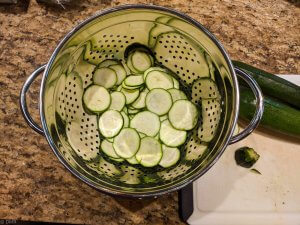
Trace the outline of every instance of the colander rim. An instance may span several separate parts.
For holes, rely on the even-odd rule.
[[[45,136],[53,152],[66,169],[70,171],[73,175],[93,188],[100,191],[110,194],[127,197],[141,197],[139,198],[158,196],[179,190],[197,179],[207,172],[218,160],[225,150],[233,134],[234,128],[237,122],[239,107],[239,91],[237,77],[232,63],[228,54],[221,43],[210,31],[197,21],[191,17],[174,9],[161,6],[142,4],[127,4],[124,5],[106,9],[101,11],[86,19],[77,25],[63,37],[53,52],[48,62],[42,77],[40,96],[39,105],[40,103],[40,117]],[[190,176],[185,182],[178,183],[164,190],[158,190],[146,192],[126,192],[109,189],[102,186],[100,187],[91,182],[82,176],[78,171],[71,167],[59,152],[52,138],[46,122],[43,99],[45,94],[45,88],[48,75],[55,59],[57,55],[66,42],[79,30],[87,24],[100,17],[108,14],[127,9],[148,9],[166,12],[174,15],[190,23],[195,26],[211,39],[221,52],[229,68],[232,80],[233,88],[233,94],[235,97],[232,114],[233,117],[231,127],[228,127],[230,130],[224,138],[223,144],[218,151],[218,153],[212,161],[201,171]]]

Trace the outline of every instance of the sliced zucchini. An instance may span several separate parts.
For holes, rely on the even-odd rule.
[[[173,105],[170,110],[168,114],[171,125],[175,128],[179,130],[190,130],[194,128],[196,126],[198,118],[198,111],[195,105],[189,101],[187,100],[177,100]]]
[[[114,86],[117,82],[117,77],[116,72],[112,69],[104,67],[102,68],[96,69],[96,70],[93,76],[93,82],[98,85],[102,86],[106,88],[110,88]]]
[[[166,146],[167,145],[162,145],[162,152],[163,154],[161,159],[159,163],[159,165],[165,168],[167,168],[172,166],[176,164],[180,158],[180,152],[178,148],[174,148]]]
[[[213,99],[217,98],[218,99],[220,98],[220,94],[218,90],[217,86],[215,82],[209,78],[202,78],[197,80],[193,83],[192,90],[192,99],[194,103],[198,103],[199,101],[199,104],[202,99]]]
[[[132,64],[132,53],[128,55],[127,62],[126,63],[131,72],[135,73],[139,73],[139,71],[134,68]]]
[[[130,127],[134,128],[139,132],[141,132],[147,135],[148,136],[154,137],[155,136],[158,134],[160,128],[160,124],[159,117],[155,114],[151,112],[147,111],[143,111],[135,115],[133,118],[130,122]]]
[[[179,81],[177,80],[173,77],[172,76],[173,82],[173,84],[175,89],[179,89],[180,87]]]
[[[126,63],[122,60],[121,62],[123,67],[124,67],[125,72],[126,70],[126,75],[130,75],[131,73],[131,72]]]
[[[158,165],[162,157],[162,148],[160,142],[155,139],[151,137],[145,137],[141,139],[140,147],[137,153],[136,154],[136,158],[138,162],[142,165],[146,167],[152,167]]]
[[[122,83],[122,88],[124,88],[128,90],[132,90],[139,89],[141,86],[142,85],[138,86],[129,86],[125,84],[125,82]]]
[[[141,109],[145,107],[146,107],[146,100],[145,102],[147,94],[149,91],[146,87],[140,94],[138,98],[132,103],[132,107],[136,108],[137,109]]]
[[[98,68],[102,68],[111,66],[112,65],[118,65],[118,62],[115,60],[108,59],[103,61],[98,65]]]
[[[128,108],[128,114],[136,114],[141,110],[136,109]]]
[[[215,99],[203,99],[202,102],[202,119],[200,127],[198,129],[198,138],[202,141],[206,142],[210,142],[213,138],[217,129],[219,123],[221,111],[221,107],[219,101]]]
[[[168,115],[162,115],[164,116],[160,116],[160,120],[161,122],[167,119],[168,119]]]
[[[145,71],[143,77],[144,75],[144,80],[146,80],[147,75],[152,71],[159,71],[167,73],[167,70],[163,68],[159,67],[151,67]]]
[[[141,132],[138,132],[141,139],[142,138],[147,136],[147,135]]]
[[[117,83],[115,84],[120,85],[126,77],[126,75],[127,75],[125,70],[123,66],[118,64],[116,65],[112,65],[108,67],[113,70],[114,70],[117,76]]]
[[[146,99],[146,106],[148,110],[160,116],[167,114],[170,109],[172,105],[172,99],[171,94],[167,91],[163,89],[159,88],[154,88],[156,89],[153,89],[147,94]]]
[[[119,158],[119,157],[115,152],[114,147],[113,149],[113,144],[107,140],[103,140],[101,144],[101,148],[104,153],[108,156],[112,158]]]
[[[114,158],[110,157],[111,160],[118,162],[123,162],[125,160],[122,158]]]
[[[168,91],[171,95],[173,102],[177,101],[178,100],[187,99],[187,97],[183,91],[173,88],[174,89],[169,89]]]
[[[101,112],[107,109],[110,105],[111,101],[111,97],[109,93],[106,88],[96,85],[92,85],[85,90],[83,97],[83,101],[86,107],[90,110],[94,112]]]
[[[128,127],[129,125],[129,119],[127,115],[123,110],[121,113],[121,114],[123,118],[124,123],[123,121],[123,127]]]
[[[130,75],[132,76],[128,76],[124,81],[124,83],[128,86],[139,86],[143,84],[144,82],[143,75]]]
[[[128,108],[125,106],[122,111],[127,114],[128,114]]]
[[[106,140],[112,143],[113,143],[114,139],[115,138],[106,138]]]
[[[122,85],[119,85],[116,89],[116,91],[121,91],[122,87]]]
[[[115,137],[114,141],[113,146],[117,155],[125,159],[130,158],[134,156],[138,150],[140,145],[140,139],[139,135],[135,129],[129,128],[123,128],[119,134]]]
[[[171,77],[166,73],[161,71],[156,70],[152,70],[154,71],[149,72],[146,78],[145,83],[149,90],[151,90],[155,88],[169,89],[173,88],[173,81]]]
[[[108,138],[116,136],[119,133],[123,126],[123,118],[119,111],[113,110],[107,110],[100,116],[99,121],[99,129],[101,133],[103,136]]]
[[[143,72],[145,71],[152,66],[152,64],[150,56],[146,53],[142,51],[135,51],[132,55],[131,60],[132,62],[132,66],[137,70],[141,72]]]
[[[135,156],[132,157],[128,159],[126,159],[128,163],[129,161],[129,163],[134,165],[135,164],[139,164],[139,162],[137,161]]]
[[[187,136],[187,132],[186,131],[178,130],[172,127],[172,126],[169,121],[170,120],[166,120],[162,122],[160,132],[159,131],[160,140],[166,145],[172,147],[176,147],[182,145],[185,141]]]
[[[138,89],[130,90],[123,88],[122,87],[121,92],[125,95],[126,101],[126,103],[127,105],[132,103],[133,102],[137,99],[139,95],[139,91]]]
[[[125,95],[121,92],[117,91],[111,93],[111,103],[109,109],[112,109],[118,111],[122,111],[123,107],[124,108],[126,101]]]

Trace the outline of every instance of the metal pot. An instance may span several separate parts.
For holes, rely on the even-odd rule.
[[[254,79],[242,71],[234,68],[228,55],[219,41],[205,28],[198,22],[188,16],[174,10],[158,6],[136,5],[126,5],[102,11],[81,23],[71,31],[61,40],[47,64],[42,66],[32,73],[25,83],[21,91],[20,102],[23,115],[30,127],[40,134],[45,136],[54,153],[65,167],[74,175],[89,185],[99,190],[112,194],[137,197],[156,196],[180,189],[201,176],[215,164],[222,154],[228,144],[234,143],[248,136],[257,126],[262,116],[263,110],[263,99],[261,91]],[[92,127],[97,121],[95,117],[90,117],[83,110],[79,92],[82,94],[83,90],[90,82],[91,71],[73,77],[69,74],[76,70],[76,66],[82,58],[88,57],[90,65],[96,64],[106,59],[123,59],[127,46],[136,43],[145,45],[152,49],[159,43],[158,39],[165,35],[166,48],[170,48],[170,54],[156,57],[160,64],[171,68],[185,84],[188,89],[197,78],[197,73],[201,73],[195,63],[204,55],[209,57],[216,69],[218,87],[221,95],[220,105],[221,109],[219,123],[213,139],[206,146],[206,151],[201,153],[201,142],[191,137],[182,148],[182,156],[179,163],[169,169],[147,169],[121,162],[113,162],[101,156],[94,157],[95,151],[99,154],[98,130],[89,128],[80,134],[84,135],[79,140],[91,138],[93,143],[84,143],[91,148],[91,155],[78,156],[73,145],[69,143],[66,133],[66,126],[76,120],[80,126]],[[237,76],[239,76],[248,83],[256,98],[257,110],[251,123],[238,135],[232,136],[237,121],[239,108],[239,91]],[[40,113],[42,128],[33,120],[28,111],[26,103],[26,93],[34,79],[43,72],[43,76],[40,91]],[[173,65],[172,57],[183,59]],[[195,73],[184,74],[185,72],[196,68]],[[178,34],[182,41],[174,41]],[[184,157],[188,154],[193,157]],[[69,92],[69,96],[64,92]]]

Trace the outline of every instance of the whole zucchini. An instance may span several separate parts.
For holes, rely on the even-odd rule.
[[[300,139],[300,111],[274,98],[268,96],[264,96],[264,111],[262,119],[260,123],[260,126],[267,128],[273,131],[278,132],[292,136]],[[253,94],[250,89],[240,86],[240,111],[239,116],[246,121],[250,121],[253,117],[256,107],[255,102],[255,98]]]
[[[299,109],[300,109],[300,86],[298,86],[288,81],[277,76],[249,65],[242,62],[237,61],[233,61],[234,66],[235,66],[243,70],[253,77],[257,82],[261,88],[264,94],[272,97],[277,98],[284,102],[288,103],[293,106]]]

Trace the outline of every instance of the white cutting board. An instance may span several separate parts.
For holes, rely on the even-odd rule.
[[[204,175],[194,183],[194,211],[192,215],[187,222],[192,225],[300,225],[300,142],[285,141],[276,137],[255,130],[255,132],[242,141],[228,147],[218,162]],[[243,146],[253,147],[260,155],[260,160],[253,166],[263,174],[260,175],[250,172],[250,170],[236,165],[234,158],[234,153],[236,149]],[[281,77],[300,85],[300,75],[285,75]]]

